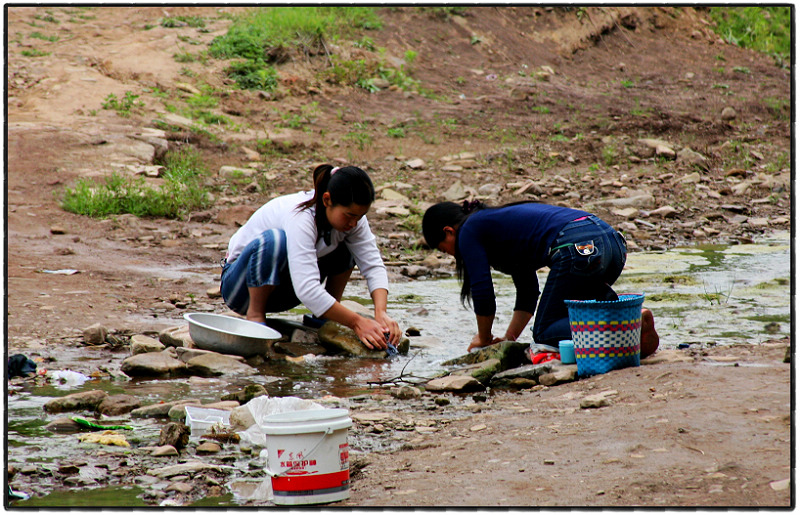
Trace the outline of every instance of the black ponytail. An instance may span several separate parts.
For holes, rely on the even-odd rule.
[[[300,210],[316,207],[315,218],[319,238],[328,235],[325,242],[328,242],[331,228],[326,216],[323,198],[324,193],[329,192],[333,206],[341,205],[348,206],[355,204],[362,206],[369,206],[374,202],[375,192],[373,184],[366,172],[355,166],[336,168],[329,164],[323,164],[316,167],[313,172],[314,194],[312,198],[298,205]]]
[[[455,247],[456,273],[458,279],[461,284],[461,291],[460,296],[462,305],[466,306],[471,303],[471,291],[469,279],[457,242],[458,229],[467,218],[474,212],[489,207],[477,200],[469,201],[465,200],[461,205],[451,202],[442,202],[434,205],[427,209],[423,217],[422,225],[423,235],[429,247],[436,249],[445,238],[444,227],[453,227],[456,231],[456,243]]]

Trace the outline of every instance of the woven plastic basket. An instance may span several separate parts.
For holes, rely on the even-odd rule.
[[[641,312],[644,299],[644,294],[622,294],[617,301],[565,300],[567,304],[577,366],[579,376],[589,376],[640,364]]]

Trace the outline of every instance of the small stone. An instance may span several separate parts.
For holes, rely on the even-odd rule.
[[[221,451],[221,446],[215,442],[204,442],[197,446],[196,451],[199,454],[213,454],[217,453]]]
[[[132,355],[150,352],[161,352],[166,347],[159,341],[153,338],[140,334],[136,334],[131,337],[130,343]]]
[[[771,482],[770,483],[770,487],[776,491],[780,491],[789,489],[790,485],[790,478],[785,479]]]
[[[178,451],[174,446],[170,445],[163,445],[155,448],[151,453],[152,456],[157,457],[161,457],[178,456]]]
[[[83,335],[85,343],[91,345],[100,345],[104,343],[108,332],[107,328],[99,323],[96,323],[88,327],[83,330]]]
[[[488,428],[487,427],[485,424],[477,424],[479,425],[472,426],[470,429],[470,431],[475,432],[482,431]]]
[[[55,226],[51,226],[50,230],[51,234],[58,235],[65,234],[66,230],[62,227],[57,225],[53,225]]]
[[[421,169],[425,168],[426,164],[424,160],[423,159],[415,158],[417,159],[412,159],[408,161],[407,160],[405,164],[410,168],[415,169]]]
[[[721,114],[721,118],[725,121],[729,121],[733,120],[737,117],[737,113],[735,109],[729,106],[724,108]]]

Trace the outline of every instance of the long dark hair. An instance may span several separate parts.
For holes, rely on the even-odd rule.
[[[428,246],[436,249],[445,238],[444,227],[453,227],[456,231],[455,257],[456,261],[456,274],[461,285],[460,300],[465,307],[471,303],[471,292],[470,283],[457,242],[458,230],[465,220],[476,211],[490,207],[476,199],[472,201],[465,201],[461,204],[450,202],[440,202],[427,209],[423,217],[422,225],[423,235]]]
[[[327,219],[323,199],[323,193],[328,192],[334,206],[339,205],[348,206],[355,204],[362,206],[369,206],[374,202],[375,194],[373,183],[365,171],[355,166],[348,166],[340,168],[335,168],[329,164],[323,164],[316,167],[313,172],[314,196],[309,200],[298,205],[299,210],[309,209],[316,206],[315,218],[318,234],[318,238],[327,236],[325,243],[329,243],[329,238],[331,227]]]

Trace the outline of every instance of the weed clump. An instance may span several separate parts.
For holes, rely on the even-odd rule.
[[[149,186],[141,176],[133,177],[114,172],[101,183],[83,178],[79,179],[73,187],[66,187],[63,192],[60,206],[67,211],[96,218],[102,218],[119,214],[132,214],[138,217],[156,217],[177,218],[192,211],[208,207],[212,201],[203,183],[207,171],[198,153],[190,149],[168,152],[164,158],[163,184],[158,187]]]

